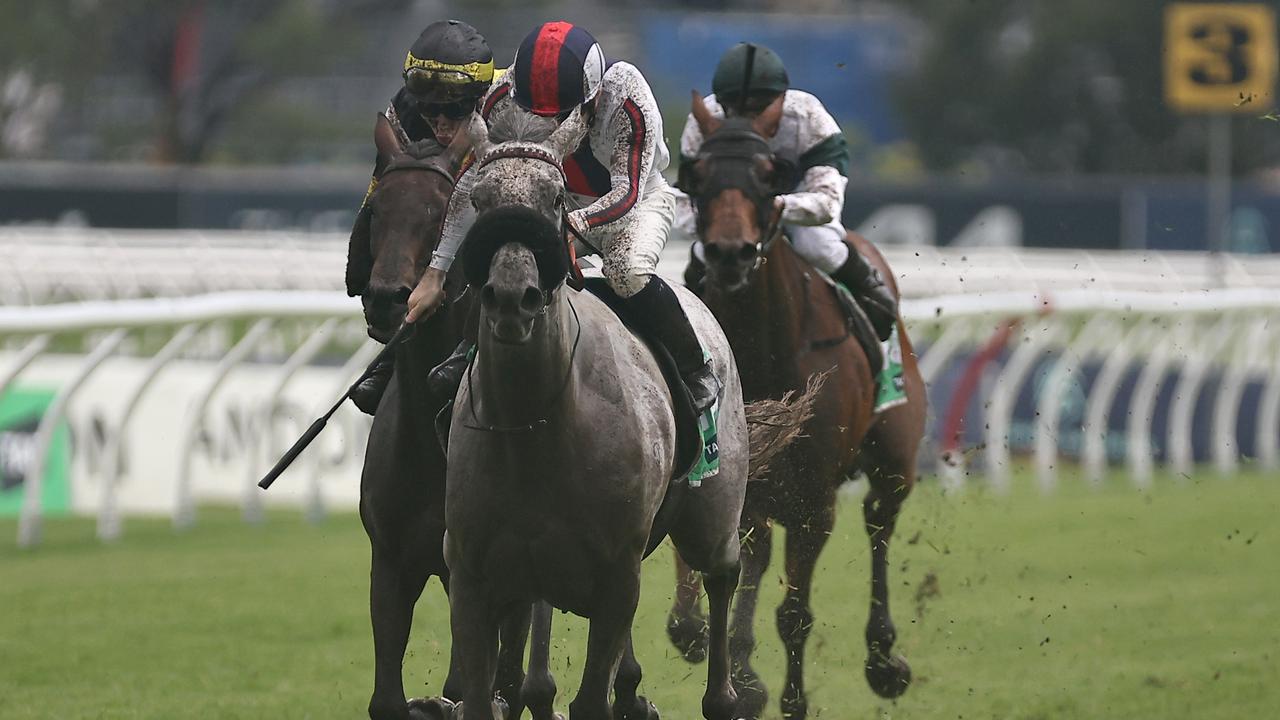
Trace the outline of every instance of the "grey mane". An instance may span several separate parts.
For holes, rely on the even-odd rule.
[[[527,112],[510,112],[501,114],[493,120],[492,124],[489,128],[489,140],[495,144],[505,142],[516,141],[534,143],[541,143],[547,140],[558,126],[554,119],[541,117]]]

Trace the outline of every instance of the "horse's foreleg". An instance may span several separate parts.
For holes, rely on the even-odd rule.
[[[498,709],[493,701],[498,649],[498,622],[478,582],[455,570],[451,575],[450,590],[450,622],[454,654],[461,677],[461,700],[463,704],[462,718],[466,720],[501,720]]]
[[[701,576],[689,567],[677,550],[672,549],[675,558],[676,572],[675,598],[667,620],[667,632],[670,640],[686,661],[693,663],[700,663],[705,659],[707,651],[707,621],[700,608]]]
[[[896,698],[905,692],[911,680],[910,668],[904,658],[892,654],[892,648],[896,640],[896,630],[891,617],[888,590],[888,558],[889,544],[902,503],[910,489],[910,483],[904,482],[901,475],[891,476],[879,471],[868,472],[872,485],[863,502],[864,521],[871,548],[872,593],[866,633],[868,656],[865,669],[867,681],[876,694],[885,698]]]
[[[807,700],[804,689],[803,671],[805,646],[813,625],[813,615],[809,603],[814,570],[819,556],[829,537],[834,519],[834,496],[816,502],[823,509],[808,518],[807,522],[794,527],[788,526],[785,541],[787,589],[783,602],[777,610],[777,628],[787,653],[787,668],[785,684],[781,698],[781,707],[784,720],[801,720],[807,716]]]
[[[553,705],[557,692],[556,684],[549,670],[549,659],[550,641],[553,612],[551,605],[543,601],[535,602],[532,609],[531,638],[528,672],[525,678],[521,695],[523,703],[530,709],[533,720],[557,720],[558,716],[553,712]]]
[[[371,720],[408,720],[409,714],[402,680],[402,665],[411,627],[413,608],[424,586],[429,573],[413,563],[405,563],[402,556],[393,554],[375,545],[372,554],[370,581],[370,614],[373,631],[375,659],[375,686],[368,708]]]
[[[766,518],[753,514],[745,514],[741,530],[741,578],[734,607],[729,641],[728,645],[733,681],[738,697],[738,716],[752,720],[763,714],[767,699],[767,688],[751,665],[751,657],[755,646],[754,621],[761,581],[770,563],[772,547],[772,532],[770,523]]]
[[[587,649],[582,678],[578,692],[570,705],[570,717],[574,720],[611,720],[609,697],[616,670],[629,636],[639,596],[639,568],[638,563],[599,579],[602,593],[606,587],[609,595],[598,598],[590,618]]]
[[[506,717],[510,720],[517,720],[523,712],[522,691],[525,675],[523,667],[524,653],[530,630],[532,606],[521,606],[502,623],[500,630],[500,646],[497,660],[496,689],[508,707]]]
[[[634,653],[631,633],[628,632],[622,656],[615,676],[613,714],[614,720],[658,720],[658,714],[654,706],[636,692],[642,678],[642,669]]]
[[[735,562],[731,567],[713,570],[704,574],[704,584],[707,590],[709,605],[709,653],[707,686],[702,703],[703,715],[708,720],[730,720],[735,717],[737,695],[731,683],[728,641],[728,618],[731,601],[739,582],[740,564]]]

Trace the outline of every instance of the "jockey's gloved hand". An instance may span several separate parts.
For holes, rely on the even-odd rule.
[[[581,210],[570,212],[567,216],[570,229],[579,236],[585,237],[589,227],[585,219],[585,213]]]
[[[429,266],[410,296],[408,303],[408,309],[405,319],[406,323],[412,323],[429,317],[437,311],[443,303],[445,296],[444,284],[447,274],[443,271]]]

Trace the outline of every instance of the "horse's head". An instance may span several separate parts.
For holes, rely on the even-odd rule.
[[[401,146],[382,117],[375,135],[384,170],[368,202],[372,214],[367,251],[370,268],[367,284],[361,293],[366,319],[375,334],[389,336],[405,313],[409,294],[430,260],[431,251],[438,240],[455,174],[470,144],[461,133],[447,148],[429,140]]]
[[[553,121],[527,114],[515,114],[486,132],[480,124],[472,123],[478,166],[471,199],[478,215],[463,245],[462,260],[469,284],[478,289],[483,315],[496,341],[517,345],[529,341],[536,321],[571,268],[563,231],[565,192],[562,158],[576,148],[586,130],[585,123],[576,111],[557,128]]]
[[[472,204],[479,215],[500,207],[518,206],[533,210],[559,227],[565,208],[565,178],[562,164],[563,158],[576,149],[587,131],[586,121],[576,109],[559,127],[554,120],[526,113],[506,113],[487,132],[482,124],[474,121],[470,127],[478,161],[478,175],[471,192]]]
[[[706,106],[700,94],[694,91],[692,113],[705,139],[699,153],[680,179],[680,186],[691,196],[697,212],[697,229],[704,246],[708,282],[731,292],[746,286],[770,239],[764,235],[777,232],[773,200],[790,183],[790,173],[774,156],[767,142],[777,131],[782,112],[782,96],[753,118],[739,117],[715,118]]]

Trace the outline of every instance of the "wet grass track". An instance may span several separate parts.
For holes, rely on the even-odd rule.
[[[895,704],[873,697],[861,675],[868,578],[866,542],[855,497],[846,498],[816,581],[808,679],[812,718],[1269,718],[1280,700],[1280,477],[1252,474],[1224,481],[1207,472],[1196,479],[1160,478],[1150,490],[1139,492],[1118,476],[1096,491],[1069,474],[1055,493],[1045,497],[1022,475],[1009,496],[995,496],[976,485],[950,498],[929,481],[908,502],[892,554],[893,605],[903,651],[913,665],[916,682]],[[177,535],[161,520],[129,521],[123,542],[102,547],[93,540],[90,520],[49,520],[43,546],[31,552],[14,549],[15,521],[0,522],[0,718],[360,718],[371,690],[372,650],[367,614],[368,545],[355,515],[342,513],[315,527],[291,513],[275,513],[263,527],[244,526],[233,511],[206,509],[194,531]],[[697,719],[705,669],[677,659],[662,630],[670,595],[670,552],[660,551],[647,564],[637,628],[637,653],[646,670],[643,690],[669,720]],[[412,693],[437,690],[447,654],[447,603],[433,580],[420,604],[405,673]],[[756,667],[776,693],[784,667],[772,615],[782,591],[777,563],[763,592]],[[558,614],[556,651],[562,710],[577,683],[585,639],[584,620]]]

